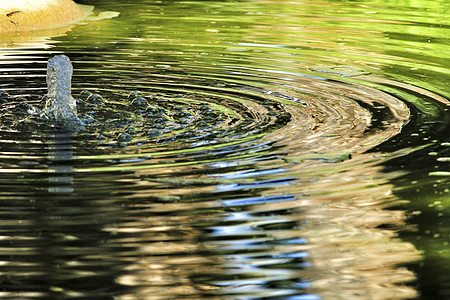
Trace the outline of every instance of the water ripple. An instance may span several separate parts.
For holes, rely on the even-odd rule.
[[[440,168],[426,174],[435,177],[447,176],[448,147],[437,141],[448,133],[447,67],[433,48],[438,46],[446,54],[447,29],[431,10],[418,10],[409,4],[402,13],[389,4],[329,2],[234,1],[230,2],[197,1],[120,3],[97,1],[98,9],[122,11],[117,18],[45,33],[16,37],[0,50],[0,101],[0,298],[17,299],[77,298],[82,299],[315,299],[409,299],[419,295],[410,283],[418,278],[407,266],[423,258],[411,243],[398,239],[398,231],[410,230],[407,211],[396,209],[408,201],[397,197],[394,184],[411,164],[405,157],[430,153]],[[73,91],[85,127],[66,133],[38,116],[45,92],[45,62],[57,52],[70,56],[74,64]],[[430,73],[433,82],[421,78]],[[418,163],[422,171],[430,167]]]

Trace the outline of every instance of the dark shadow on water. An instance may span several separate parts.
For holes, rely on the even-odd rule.
[[[5,148],[10,148],[11,155],[19,149],[27,156],[17,158],[13,167],[11,157],[0,162],[3,168],[9,165],[10,172],[2,172],[0,176],[2,183],[0,187],[2,216],[1,220],[2,250],[0,272],[0,293],[4,299],[63,299],[67,298],[88,299],[109,299],[123,288],[114,281],[124,262],[120,261],[119,249],[107,245],[111,234],[102,230],[105,226],[114,222],[123,210],[119,203],[98,201],[108,197],[108,190],[83,189],[72,169],[72,141],[70,133],[57,132],[50,140],[35,139],[33,143],[24,142],[22,146],[2,143],[2,154],[8,153]],[[38,156],[37,162],[26,161],[27,157]],[[17,169],[18,165],[23,165],[27,170]]]
[[[392,152],[404,148],[418,149],[409,154],[390,160],[383,164],[386,172],[401,170],[406,174],[391,180],[395,187],[393,192],[401,199],[405,199],[409,203],[399,206],[393,207],[393,209],[400,209],[408,211],[410,215],[408,222],[417,229],[400,233],[401,238],[414,244],[416,248],[424,253],[424,260],[407,266],[416,273],[418,277],[417,283],[418,289],[421,293],[420,299],[445,299],[450,298],[450,256],[447,250],[450,242],[450,207],[447,199],[449,192],[448,187],[450,182],[449,175],[444,173],[450,171],[446,157],[450,157],[450,152],[448,132],[450,132],[450,113],[448,106],[424,95],[407,91],[422,100],[417,105],[409,104],[413,116],[399,135],[375,148],[374,151]],[[426,106],[432,112],[427,114]]]

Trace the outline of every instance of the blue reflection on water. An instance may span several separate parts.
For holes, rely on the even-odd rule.
[[[269,196],[250,198],[246,198],[227,200],[221,200],[221,203],[227,206],[234,206],[251,205],[255,205],[274,202],[279,202],[283,201],[283,202],[296,200],[297,199],[295,196],[291,195],[278,195],[276,196]]]
[[[225,179],[235,179],[253,177],[258,176],[275,174],[285,172],[288,170],[286,169],[271,169],[267,170],[249,170],[231,173],[230,174],[212,175],[210,176],[214,176],[219,177]]]
[[[220,191],[232,191],[242,189],[259,188],[263,187],[266,188],[278,186],[296,181],[296,179],[294,178],[285,178],[281,179],[277,179],[260,181],[256,181],[252,183],[246,184],[233,183],[231,184],[218,185],[216,188]]]

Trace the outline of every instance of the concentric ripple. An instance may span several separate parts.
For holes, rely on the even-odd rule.
[[[291,239],[292,232],[304,219],[284,212],[294,209],[304,194],[283,189],[299,180],[308,184],[295,184],[301,189],[309,190],[311,184],[326,187],[325,194],[338,192],[342,187],[328,187],[331,176],[319,180],[305,172],[321,173],[327,163],[356,162],[370,168],[368,159],[363,153],[396,136],[410,119],[410,111],[405,100],[377,87],[376,79],[368,76],[347,81],[318,74],[285,74],[289,79],[258,82],[235,80],[238,73],[234,70],[233,78],[158,78],[158,82],[129,86],[127,91],[112,86],[106,89],[91,84],[88,91],[82,87],[73,93],[77,100],[78,113],[85,126],[71,133],[60,129],[39,115],[43,101],[37,96],[3,95],[2,140],[3,179],[17,177],[16,188],[11,205],[24,211],[23,200],[46,195],[61,204],[82,201],[84,216],[78,222],[89,224],[89,219],[98,217],[99,207],[111,206],[111,219],[121,214],[120,202],[129,206],[119,221],[106,220],[96,222],[103,235],[109,236],[106,250],[118,243],[124,247],[128,238],[149,239],[147,232],[159,231],[161,226],[176,233],[170,239],[178,242],[179,250],[163,252],[174,260],[193,246],[181,236],[198,230],[206,232],[207,263],[220,252],[220,263],[212,269],[203,267],[203,274],[189,271],[190,265],[178,265],[195,284],[209,284],[211,289],[197,288],[205,295],[250,293],[257,297],[263,295],[284,296],[302,293],[314,286],[298,277],[298,268],[308,270],[310,255],[322,257],[306,239]],[[134,251],[120,259],[113,257],[111,263],[116,268],[134,268],[138,273],[118,275],[117,282],[121,286],[136,286],[140,295],[151,293],[160,285],[171,285],[170,293],[180,296],[171,273],[164,273],[164,279],[148,281],[154,275],[129,260],[146,253],[157,253],[159,249],[139,243],[130,244]],[[72,239],[71,225],[66,222],[79,214],[59,207],[49,218],[63,218],[53,224],[65,230],[57,230],[64,239]],[[198,217],[192,228],[176,229],[191,213]],[[150,212],[160,219],[150,229],[144,220]],[[223,211],[217,221],[207,221],[213,210]],[[375,189],[370,197],[375,203],[385,201]],[[56,285],[61,292],[68,293],[63,286],[71,286],[72,279]],[[272,241],[272,237],[283,227],[289,233]],[[412,280],[409,273],[398,274],[400,282]],[[317,232],[311,228],[303,232],[311,240]],[[32,181],[35,188],[25,193],[20,191]],[[147,259],[145,264],[160,265],[156,257]],[[85,249],[80,261],[85,261],[93,250]],[[107,282],[112,275],[104,271],[91,276],[104,276]],[[262,70],[246,68],[247,74],[261,74]],[[273,246],[281,253],[272,256],[269,251]],[[68,269],[74,280],[82,275]],[[256,265],[254,270],[243,268],[242,264]],[[304,205],[304,218],[308,216],[310,208]],[[323,198],[318,189],[312,198]],[[19,139],[22,151],[14,150]],[[233,209],[246,209],[241,213],[231,213]],[[264,231],[261,236],[254,226]],[[411,254],[406,257],[417,257],[413,250]],[[17,181],[26,174],[25,181]],[[65,252],[73,252],[61,245]],[[193,297],[201,297],[191,290]],[[188,259],[199,260],[194,256]]]
[[[212,290],[198,288],[207,295],[222,294],[222,287],[231,294],[250,293],[254,295],[292,295],[312,287],[307,281],[296,279],[295,268],[308,269],[310,252],[316,253],[305,239],[291,239],[291,233],[274,241],[268,237],[284,227],[289,233],[303,220],[285,213],[294,208],[300,199],[288,189],[283,196],[277,191],[296,182],[299,168],[301,181],[312,183],[318,180],[306,175],[306,170],[320,172],[325,164],[362,160],[353,158],[397,135],[410,118],[410,111],[404,100],[374,87],[374,80],[351,82],[308,74],[292,75],[281,84],[256,83],[232,80],[174,79],[139,86],[139,90],[105,89],[89,86],[90,91],[75,92],[79,116],[85,126],[72,132],[61,130],[39,115],[43,100],[37,96],[3,95],[2,138],[2,179],[9,183],[14,176],[14,189],[7,191],[11,206],[20,211],[35,211],[34,198],[44,197],[52,200],[56,206],[47,218],[54,218],[63,251],[75,255],[64,243],[65,238],[82,244],[83,238],[73,236],[71,220],[79,215],[71,200],[83,203],[83,217],[74,223],[88,226],[91,218],[98,219],[96,230],[109,237],[105,250],[126,245],[130,235],[138,239],[149,239],[145,233],[161,230],[182,230],[170,238],[178,241],[180,249],[176,251],[165,250],[165,254],[175,259],[192,246],[180,236],[199,230],[206,232],[208,258],[215,257],[218,250],[222,254],[216,267],[234,271],[223,274],[220,270],[205,268],[204,274],[183,270],[194,283],[211,285]],[[148,282],[153,275],[128,260],[145,253],[155,253],[160,250],[137,242],[127,246],[135,249],[123,258],[111,257],[114,268],[134,268],[138,273],[118,275],[117,282],[120,286],[141,286],[138,293],[144,295],[160,285],[177,285],[170,273],[164,274],[164,279]],[[56,284],[55,290],[65,292],[81,274],[69,268],[70,280]],[[169,229],[177,225],[191,213],[198,218],[191,229]],[[30,229],[33,223],[22,223],[24,235],[16,240],[29,239],[41,245]],[[161,219],[148,229],[144,220],[149,212]],[[99,222],[99,208],[110,205],[110,217]],[[207,211],[225,210],[218,221],[207,221],[211,216]],[[109,282],[112,275],[105,271],[91,274]],[[121,214],[120,202],[129,206],[120,220],[111,221]],[[93,248],[83,250],[81,261],[92,255]],[[232,210],[246,207],[251,210],[228,215]],[[282,252],[273,256],[267,252],[272,246]],[[255,270],[242,268],[241,264],[255,264]],[[34,253],[16,259],[24,263]],[[405,273],[400,281],[411,281],[411,276]],[[160,264],[157,260],[149,259],[146,264]],[[260,235],[252,226],[262,229],[264,233]],[[173,287],[169,293],[182,295]],[[269,210],[260,216],[260,209]],[[247,72],[262,72],[248,68]],[[270,283],[273,288],[261,288]],[[26,266],[41,269],[45,266]],[[190,268],[188,264],[176,268]],[[235,290],[241,285],[247,288]]]
[[[202,82],[159,83],[152,86],[141,86],[141,91],[99,90],[97,94],[84,90],[76,97],[79,114],[84,126],[69,135],[83,143],[83,147],[96,151],[117,147],[139,147],[139,155],[153,155],[155,144],[159,147],[176,148],[180,151],[196,152],[205,149],[214,156],[214,151],[230,145],[253,142],[270,144],[277,143],[287,151],[291,160],[306,155],[337,153],[361,153],[382,143],[397,134],[408,121],[410,114],[404,100],[369,86],[308,75],[302,75],[289,82],[276,86],[245,85],[226,81]],[[37,97],[12,97],[3,91],[2,126],[4,136],[20,133],[33,136],[43,136],[61,131],[38,113],[42,110],[42,101]],[[140,168],[144,168],[142,161],[138,159]],[[127,155],[131,160],[133,154]]]
[[[417,262],[428,264],[412,242],[399,239],[399,233],[415,229],[408,217],[420,215],[420,211],[408,211],[408,199],[418,191],[398,188],[411,184],[407,173],[414,169],[416,182],[448,189],[442,176],[448,176],[448,133],[450,121],[446,71],[442,58],[430,47],[444,48],[448,29],[438,21],[429,19],[431,11],[406,5],[403,12],[388,3],[344,1],[153,1],[143,0],[126,3],[83,0],[84,4],[95,4],[98,11],[120,11],[118,17],[59,30],[0,40],[0,89],[7,91],[0,93],[0,299],[278,299],[303,300],[332,299],[412,299],[422,293],[411,283],[424,277]],[[45,64],[50,57],[62,53],[70,57],[74,67],[72,91],[83,126],[74,131],[61,130],[40,114],[45,94]],[[448,286],[448,272],[441,272],[440,285]],[[443,208],[439,215],[442,225],[448,215]],[[422,173],[442,181],[421,180]],[[444,197],[432,207],[443,207]]]

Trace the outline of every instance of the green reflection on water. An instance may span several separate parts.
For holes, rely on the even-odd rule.
[[[267,3],[263,1],[138,1],[138,5],[111,3],[107,1],[95,1],[98,10],[116,10],[122,12],[119,18],[91,23],[73,30],[75,36],[79,30],[83,38],[79,40],[82,44],[91,43],[101,48],[103,43],[110,49],[116,47],[131,50],[129,54],[135,57],[153,55],[157,58],[157,51],[174,54],[165,56],[162,64],[188,64],[177,59],[182,53],[197,53],[198,57],[186,59],[190,61],[204,61],[212,64],[225,61],[233,62],[233,57],[246,52],[259,52],[253,59],[270,59],[270,55],[281,53],[287,55],[309,57],[308,61],[298,61],[295,68],[302,69],[324,65],[345,64],[350,61],[352,66],[368,67],[370,71],[431,90],[448,96],[447,84],[449,72],[448,18],[449,6],[447,1],[329,1],[325,3],[302,1],[289,2],[280,0]],[[100,33],[105,31],[117,34],[114,43]],[[237,47],[238,52],[227,53],[226,48]],[[93,1],[79,1],[88,4]]]

